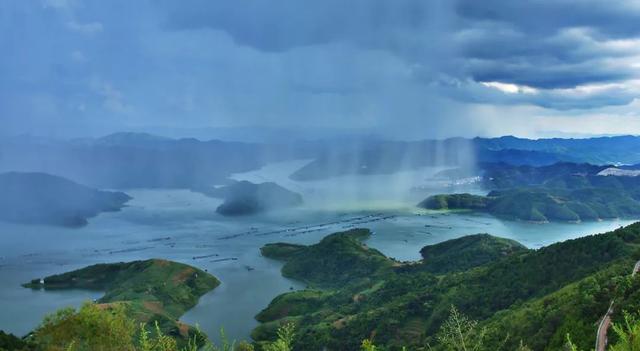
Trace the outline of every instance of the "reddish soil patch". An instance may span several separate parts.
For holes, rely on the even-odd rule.
[[[164,312],[162,303],[159,301],[143,301],[143,307],[151,312],[152,312],[156,314],[163,314]]]
[[[183,283],[185,281],[195,273],[195,269],[190,267],[188,267],[183,270],[179,272],[172,277],[172,282],[175,284]]]
[[[167,266],[169,265],[169,261],[161,259],[154,259],[154,263],[160,266]]]

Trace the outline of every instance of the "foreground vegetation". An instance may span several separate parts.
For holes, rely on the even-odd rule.
[[[0,351],[156,351],[293,351],[297,335],[294,324],[286,324],[278,328],[276,340],[268,343],[252,344],[245,341],[237,342],[227,340],[222,331],[219,343],[207,342],[204,346],[190,341],[186,346],[180,347],[175,339],[163,333],[157,325],[151,331],[143,324],[136,326],[136,322],[128,317],[122,306],[107,309],[101,308],[95,304],[87,303],[78,310],[70,309],[63,309],[47,317],[33,333],[23,340],[0,332]],[[530,351],[533,350],[522,342],[511,348],[504,345],[492,346],[487,337],[487,328],[459,312],[456,308],[452,306],[449,316],[436,334],[437,346],[433,348],[427,344],[427,350],[460,351]],[[615,342],[608,347],[612,351],[637,351],[640,346],[640,321],[626,313],[621,323],[612,325]],[[366,351],[384,350],[386,348],[377,346],[372,339],[365,339],[360,343],[359,350]],[[582,350],[572,341],[571,335],[567,333],[562,349],[568,351],[578,351]],[[404,346],[402,350],[409,351]],[[508,340],[508,336],[503,339]]]
[[[106,307],[100,304],[86,303],[80,309],[66,308],[46,317],[38,328],[26,338],[21,339],[11,335],[0,333],[0,350],[33,351],[251,351],[255,350],[254,346],[247,342],[229,342],[222,332],[219,344],[208,341],[202,344],[194,337],[183,344],[182,340],[163,332],[158,323],[151,325],[141,323],[130,317],[131,313],[126,305],[114,305]],[[293,326],[285,326],[278,331],[278,339],[272,343],[266,344],[262,351],[290,351],[293,338]]]

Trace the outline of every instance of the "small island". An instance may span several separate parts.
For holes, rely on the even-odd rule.
[[[158,259],[123,263],[98,264],[74,271],[41,279],[35,279],[23,286],[28,288],[49,290],[72,289],[104,290],[106,294],[95,302],[102,308],[119,305],[124,305],[128,314],[137,321],[146,323],[150,328],[157,322],[164,334],[186,341],[195,339],[203,343],[206,337],[194,328],[183,323],[178,320],[184,313],[196,305],[201,296],[217,287],[221,283],[214,276],[199,269],[180,263]]]
[[[273,182],[268,182],[256,184],[246,181],[239,181],[227,186],[216,188],[199,188],[194,190],[211,197],[220,198],[224,199],[224,203],[216,209],[217,213],[227,216],[236,216],[256,214],[272,210],[295,207],[303,203],[302,196],[283,187]]]
[[[60,177],[43,173],[8,172],[0,175],[0,220],[10,222],[26,224],[41,224],[72,227],[79,227],[88,224],[87,219],[104,212],[118,211],[132,198],[123,192],[102,191],[88,187]]]

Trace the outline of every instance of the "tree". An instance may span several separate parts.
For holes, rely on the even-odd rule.
[[[37,348],[49,351],[131,351],[135,350],[134,343],[135,323],[126,316],[124,306],[119,304],[113,305],[98,305],[86,302],[78,311],[72,308],[63,309],[46,317],[38,328],[34,332]]]
[[[565,348],[564,346],[565,351],[579,351],[576,345],[573,343],[569,334],[566,335],[566,339]]]
[[[629,314],[625,312],[624,315],[624,322],[620,324],[616,323],[613,323],[613,329],[618,338],[618,341],[610,347],[610,351],[640,351],[640,322]]]
[[[265,345],[263,348],[264,351],[292,351],[293,343],[295,336],[295,325],[292,323],[287,323],[279,328],[277,332],[278,337],[276,341],[272,343]]]
[[[449,351],[479,351],[483,349],[483,343],[487,331],[483,328],[478,328],[478,321],[471,320],[462,314],[452,305],[449,318],[442,325],[438,336],[438,340],[443,347]]]

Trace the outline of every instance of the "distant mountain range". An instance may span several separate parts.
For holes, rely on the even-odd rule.
[[[507,136],[498,138],[478,138],[472,139],[454,138],[443,140],[429,140],[409,142],[371,140],[343,147],[339,144],[322,149],[320,155],[312,162],[296,172],[290,177],[295,180],[316,180],[351,174],[389,174],[405,169],[414,169],[427,166],[463,167],[472,168],[481,163],[503,163],[511,165],[546,166],[560,162],[589,163],[597,165],[627,165],[640,163],[640,142],[640,136],[603,137],[588,139],[544,139],[532,140]]]
[[[84,184],[102,188],[188,188],[196,184],[222,183],[231,173],[252,170],[264,165],[261,146],[255,144],[212,141],[205,142],[194,139],[170,139],[144,134],[120,133],[97,139],[79,139],[67,141],[26,138],[13,138],[0,141],[0,170],[11,171],[31,171],[44,172],[62,176]]]
[[[640,163],[640,136],[620,136],[577,139],[565,139],[557,138],[532,140],[508,136],[498,138],[478,138],[472,139],[477,149],[494,150],[511,150],[534,151],[556,156],[559,160],[590,163],[595,164],[635,164]]]
[[[340,137],[301,142],[296,136],[266,143],[249,143],[213,140],[203,141],[191,138],[174,139],[141,133],[117,133],[105,137],[68,140],[57,140],[29,137],[13,137],[0,139],[0,171],[17,171],[44,172],[62,176],[87,185],[105,188],[181,188],[225,183],[230,174],[256,169],[270,162],[298,159],[314,160],[290,176],[296,180],[315,180],[350,174],[388,174],[403,170],[427,166],[470,167],[483,162],[538,166],[550,165],[560,161],[597,164],[640,164],[640,137],[626,136],[583,139],[543,139],[535,140],[512,137],[409,141],[390,141],[372,137]]]

